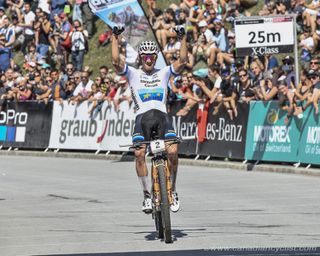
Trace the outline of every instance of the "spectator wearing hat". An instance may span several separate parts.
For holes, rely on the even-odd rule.
[[[11,48],[5,46],[6,44],[7,43],[4,35],[0,35],[0,74],[4,72],[10,68],[10,67],[12,68],[14,67],[14,63],[13,56]]]
[[[8,17],[5,17],[3,20],[3,26],[4,27],[0,28],[0,34],[5,36],[6,42],[5,46],[7,47],[11,47],[12,48],[16,38],[15,35],[15,31],[13,27],[11,26],[10,25],[10,21]]]
[[[129,84],[126,77],[125,76],[121,76],[117,82],[119,86],[115,96],[114,95],[113,101],[115,109],[117,112],[119,111],[120,103],[124,101],[128,101],[129,105],[132,101],[131,92],[129,86]]]
[[[218,93],[217,98],[218,105],[215,106],[213,113],[215,115],[218,113],[221,108],[221,107],[225,107],[226,110],[229,116],[230,120],[232,120],[238,116],[238,114],[236,104],[237,95],[235,91],[235,84],[232,78],[231,72],[229,67],[225,67],[221,69],[222,83],[221,81],[220,89]]]
[[[209,61],[211,48],[215,48],[216,47],[215,42],[215,38],[212,32],[208,27],[207,21],[203,20],[199,22],[198,26],[200,30],[200,36],[199,36],[197,41],[194,45],[192,51],[195,59],[197,60],[197,56],[203,56],[207,62]]]

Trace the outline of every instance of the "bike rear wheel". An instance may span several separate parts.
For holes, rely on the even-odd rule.
[[[164,162],[162,159],[160,163],[160,161],[156,163],[158,170],[159,183],[160,187],[161,202],[160,206],[161,210],[161,215],[162,225],[163,229],[164,239],[166,243],[172,243],[171,228],[170,211],[170,207],[169,203],[167,190],[166,183],[165,167]]]

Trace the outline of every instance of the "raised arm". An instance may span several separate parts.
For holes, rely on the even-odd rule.
[[[121,33],[124,31],[124,27],[115,27],[113,28],[112,43],[112,62],[114,66],[114,67],[118,73],[123,72],[125,64],[125,62],[120,58],[119,45],[119,41]]]
[[[184,68],[188,61],[188,53],[186,39],[186,35],[185,30],[183,26],[176,26],[175,29],[174,29],[177,34],[178,39],[180,39],[181,40],[180,55],[179,59],[177,60],[173,63],[173,67],[175,72],[180,73]]]

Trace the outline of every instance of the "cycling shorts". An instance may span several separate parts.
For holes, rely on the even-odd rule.
[[[170,119],[167,113],[154,109],[141,114],[136,116],[135,123],[135,127],[133,132],[132,139],[133,143],[141,141],[150,141],[155,138],[161,139],[165,139],[176,138],[176,134],[174,130]]]

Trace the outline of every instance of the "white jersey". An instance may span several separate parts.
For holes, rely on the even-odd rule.
[[[174,72],[172,64],[161,69],[154,69],[153,73],[147,74],[141,69],[137,69],[130,66],[129,67],[126,63],[124,71],[122,74],[128,77],[129,84],[131,91],[132,98],[135,104],[137,111],[137,115],[141,114],[153,109],[156,109],[167,114],[166,103],[168,87],[168,82],[171,75],[178,75]]]

